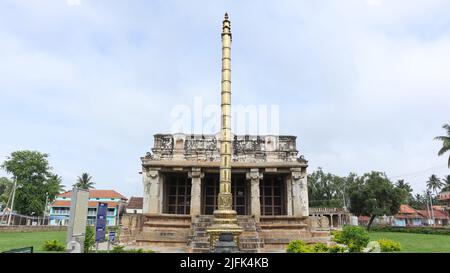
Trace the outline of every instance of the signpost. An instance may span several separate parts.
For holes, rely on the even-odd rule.
[[[110,231],[108,235],[108,249],[107,247],[108,253],[110,249],[110,245],[114,243],[115,239],[115,235],[116,235],[114,231]]]
[[[99,242],[101,242],[105,241],[106,225],[106,220],[108,204],[106,203],[98,203],[96,220],[95,225],[95,235],[96,249],[98,252],[98,246]]]

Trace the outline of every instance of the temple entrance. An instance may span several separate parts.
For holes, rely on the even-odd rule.
[[[250,211],[249,208],[249,186],[247,182],[244,174],[232,174],[232,185],[231,185],[233,200],[233,208],[237,213],[239,215],[248,215]],[[202,185],[202,214],[207,215],[212,215],[215,209],[217,209],[217,199],[219,191],[219,187],[220,181],[219,174],[206,173],[204,177]]]
[[[260,183],[260,197],[261,211],[261,215],[286,215],[286,181],[285,176],[281,175],[269,174],[264,174],[264,178]]]
[[[164,175],[164,203],[163,212],[170,214],[190,214],[191,185],[191,181],[187,174],[183,173],[169,173]]]

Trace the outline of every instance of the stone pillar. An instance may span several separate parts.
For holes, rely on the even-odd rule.
[[[251,204],[250,202],[251,214],[255,217],[255,221],[258,222],[260,221],[261,212],[260,209],[260,180],[263,179],[263,174],[259,172],[259,169],[250,169],[250,171],[246,173],[246,178],[250,181],[251,195]]]
[[[286,211],[287,209],[286,214],[289,216],[293,216],[293,211],[292,186],[292,179],[290,175],[287,179],[286,184]]]
[[[293,211],[293,215],[298,217],[309,216],[308,192],[307,185],[307,181],[306,168],[291,168],[292,188],[292,195]]]
[[[143,208],[143,213],[148,213],[157,214],[161,213],[160,198],[160,181],[161,183],[160,168],[151,168],[149,169],[144,169],[143,174],[144,193]]]
[[[202,173],[200,168],[195,167],[194,166],[190,172],[189,171],[189,176],[191,179],[191,193],[190,210],[190,214],[193,218],[194,217],[201,214],[201,181],[204,176],[204,173]]]

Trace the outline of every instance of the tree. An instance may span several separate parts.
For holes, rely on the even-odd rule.
[[[65,187],[62,183],[62,178],[56,174],[51,174],[53,175],[50,175],[47,184],[48,182],[48,191],[50,196],[56,196],[59,194],[64,192],[65,191]]]
[[[399,181],[398,179],[395,185],[395,186],[400,189],[404,192],[402,200],[402,203],[410,203],[410,201],[413,197],[412,194],[413,190],[410,184],[404,181],[404,179],[400,179]]]
[[[425,207],[426,207],[427,202],[426,195],[422,195],[418,193],[414,195],[408,204],[413,208],[416,209],[422,209]]]
[[[13,181],[5,177],[0,177],[0,206],[2,209],[6,206],[8,201],[9,201],[9,197],[13,187]]]
[[[82,175],[77,178],[77,183],[74,184],[74,188],[75,187],[82,189],[88,190],[92,188],[94,188],[94,182],[91,182],[92,177],[87,173],[82,173]]]
[[[442,180],[444,182],[443,189],[442,187],[441,191],[450,191],[450,175],[445,176]]]
[[[434,174],[432,174],[429,178],[427,182],[426,181],[427,189],[429,190],[436,193],[444,186],[444,183]]]
[[[450,124],[445,124],[441,127],[446,130],[446,136],[438,136],[433,139],[437,140],[442,141],[442,146],[440,150],[438,152],[438,156],[440,156],[449,151],[450,151]],[[448,162],[448,166],[450,169],[450,156],[449,154]]]
[[[376,216],[391,215],[398,213],[402,199],[403,190],[394,186],[392,182],[388,179],[384,173],[373,171],[371,173],[367,173],[357,179],[359,183],[352,190],[350,197],[350,212],[358,216],[362,215],[365,216],[369,216],[370,218],[367,228],[369,230]]]
[[[23,151],[15,151],[5,160],[1,166],[7,173],[12,175],[17,181],[14,210],[23,214],[39,216],[43,214],[46,203],[46,200],[52,202],[58,193],[55,189],[61,184],[61,180],[55,180],[48,161],[48,154],[32,151],[25,150]]]

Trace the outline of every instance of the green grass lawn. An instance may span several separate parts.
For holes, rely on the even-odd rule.
[[[419,234],[395,232],[370,232],[371,240],[376,240],[382,238],[390,239],[400,242],[402,247],[402,252],[417,252],[422,253],[445,252],[450,253],[450,235],[441,235]],[[19,248],[33,246],[35,252],[45,252],[42,248],[45,241],[48,240],[58,240],[63,243],[65,242],[66,231],[48,231],[46,232],[4,232],[0,233],[0,252],[1,252],[15,248]]]
[[[394,240],[400,242],[402,248],[401,252],[418,253],[432,253],[445,252],[450,253],[450,235],[443,235],[421,234],[406,233],[396,232],[370,232],[370,236],[371,240],[375,240],[383,238],[388,239]]]
[[[45,252],[42,247],[46,240],[58,240],[62,243],[65,244],[66,231],[47,231],[43,232],[0,232],[0,252],[16,248],[28,247],[33,246],[34,248],[34,252]]]

